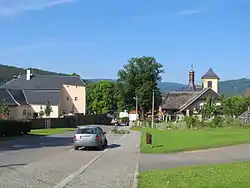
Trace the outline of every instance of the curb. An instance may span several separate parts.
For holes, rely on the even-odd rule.
[[[138,155],[138,159],[135,171],[134,176],[133,184],[132,188],[137,188],[138,186],[138,180],[139,170],[140,156],[140,143],[138,146],[137,144],[138,150],[137,149]]]

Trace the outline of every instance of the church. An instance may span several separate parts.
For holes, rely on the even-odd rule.
[[[219,88],[219,79],[220,79],[214,71],[210,68],[206,74],[201,78],[202,80],[202,86],[200,87],[196,86],[195,83],[195,72],[192,67],[189,73],[189,83],[187,87],[184,91],[172,91],[167,94],[162,103],[159,110],[165,117],[170,117],[171,120],[177,119],[181,119],[185,116],[199,115],[200,110],[206,101],[207,98],[210,97],[215,99],[217,104],[219,105],[220,95],[218,92]]]

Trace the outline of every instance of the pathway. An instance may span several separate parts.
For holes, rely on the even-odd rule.
[[[213,149],[183,152],[168,154],[140,154],[140,160],[139,171],[145,171],[157,169],[165,169],[177,167],[182,166],[190,166],[210,164],[226,163],[237,162],[250,161],[250,144],[240,144],[242,145],[237,145]]]

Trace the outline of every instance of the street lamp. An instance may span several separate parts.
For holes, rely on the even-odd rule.
[[[136,103],[136,122],[138,118],[137,119],[138,115],[138,100],[137,96],[132,98],[135,99]]]
[[[155,100],[154,102],[155,98],[155,95],[154,97],[155,93],[153,89],[152,96],[152,125],[151,125],[153,129],[154,127],[154,104]]]

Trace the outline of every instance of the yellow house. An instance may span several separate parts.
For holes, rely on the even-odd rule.
[[[52,111],[48,117],[56,118],[64,114],[71,113],[79,113],[86,114],[86,84],[82,81],[80,77],[76,76],[69,76],[47,75],[32,75],[28,69],[27,74],[21,76],[15,77],[10,81],[6,83],[0,87],[0,100],[4,100],[8,103],[9,113],[9,119],[30,119],[42,117],[46,117],[46,115],[41,116],[45,109],[48,102],[49,101]]]

